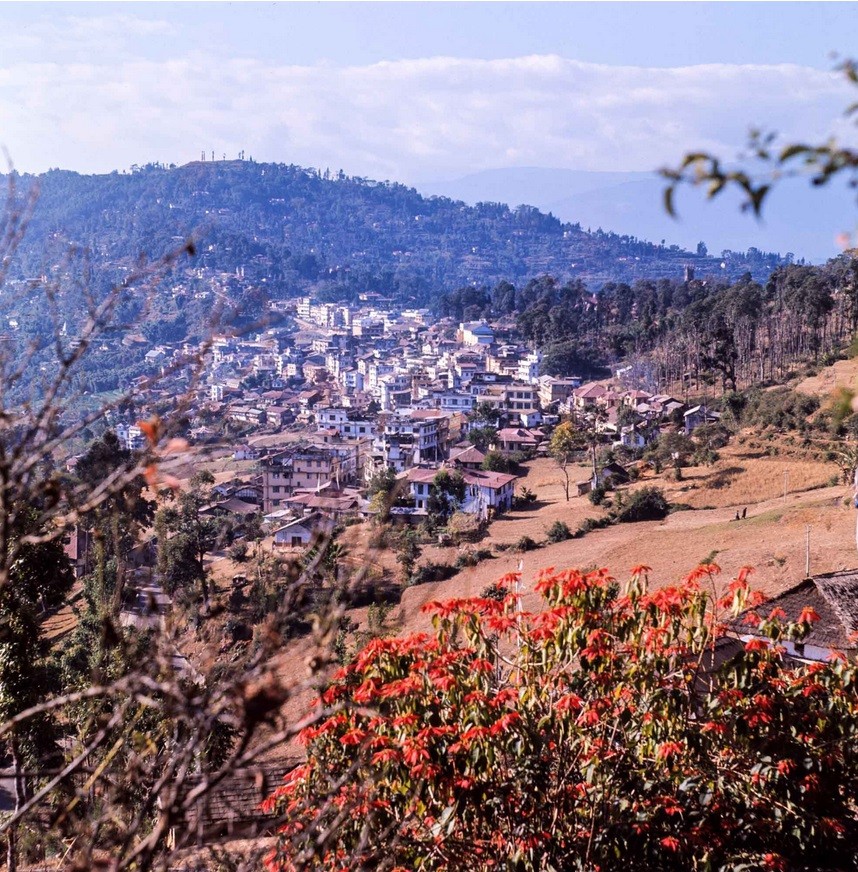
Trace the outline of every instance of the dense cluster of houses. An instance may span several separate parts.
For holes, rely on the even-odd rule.
[[[505,323],[432,321],[426,309],[398,310],[378,295],[366,294],[359,307],[303,299],[287,307],[298,322],[248,338],[216,337],[204,361],[204,375],[191,412],[191,439],[223,439],[225,423],[240,435],[232,457],[249,462],[246,476],[216,484],[203,514],[265,518],[277,546],[302,549],[340,522],[374,513],[366,485],[382,471],[391,470],[398,480],[397,516],[414,521],[426,516],[432,486],[440,469],[460,472],[465,492],[458,510],[485,520],[511,508],[517,476],[484,468],[488,450],[519,457],[545,453],[553,426],[565,415],[587,423],[607,441],[633,449],[645,447],[667,427],[688,433],[719,420],[719,413],[700,405],[690,407],[675,397],[622,387],[604,381],[585,384],[573,374],[558,378],[540,373],[540,354],[517,343],[513,326]],[[811,635],[788,652],[795,659],[825,659],[834,650],[854,651],[858,574],[851,571],[807,579],[775,601],[790,614],[810,602],[823,617]],[[198,359],[200,348],[183,343],[149,348],[144,357],[153,375],[170,370],[171,376],[142,389],[149,376],[139,378],[141,399],[155,404],[183,392],[191,383],[191,367],[183,362]],[[91,569],[89,534],[77,528],[65,540],[78,576]],[[145,446],[144,432],[129,418],[110,422],[122,444],[134,452]],[[469,440],[469,429],[489,421],[495,434],[491,444],[480,449]],[[611,463],[598,470],[599,481],[629,479],[621,464]],[[745,628],[737,635],[749,639],[754,630]]]
[[[305,297],[289,304],[287,325],[248,337],[216,336],[207,349],[189,435],[200,442],[238,433],[233,458],[255,462],[250,477],[220,486],[211,513],[261,513],[276,532],[276,542],[288,545],[306,544],[321,526],[372,511],[365,487],[380,473],[390,469],[400,480],[399,509],[412,520],[425,515],[433,478],[442,467],[461,471],[466,491],[459,510],[486,520],[512,506],[516,476],[483,468],[487,450],[518,457],[545,452],[553,426],[566,414],[590,421],[606,440],[632,448],[646,446],[666,423],[690,429],[713,418],[706,409],[689,409],[676,398],[597,383],[585,384],[574,374],[558,377],[540,373],[541,355],[518,341],[512,322],[433,320],[426,309],[399,309],[377,294],[365,294],[357,305],[323,303]],[[184,344],[151,348],[145,356],[154,373],[172,370],[171,380],[150,391],[174,391],[184,372],[181,363],[200,350]],[[132,450],[140,449],[145,437],[132,421],[117,421],[114,427],[122,443]],[[469,439],[470,429],[491,426],[492,442],[478,450]]]

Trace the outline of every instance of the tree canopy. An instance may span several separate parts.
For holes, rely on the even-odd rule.
[[[535,586],[545,601],[537,611],[521,611],[517,576],[502,578],[500,596],[427,604],[435,633],[371,641],[334,679],[318,701],[317,720],[302,733],[308,757],[272,795],[266,806],[282,815],[281,837],[268,863],[269,870],[364,868],[399,870],[627,870],[631,859],[646,869],[789,869],[799,857],[813,858],[813,868],[847,868],[853,861],[858,828],[854,804],[858,782],[858,689],[855,665],[840,659],[804,665],[785,661],[784,642],[801,640],[818,616],[809,608],[792,624],[779,611],[750,611],[762,635],[745,644],[725,637],[723,621],[762,601],[751,593],[744,569],[718,601],[711,598],[718,567],[710,563],[692,572],[682,585],[648,589],[647,567],[638,567],[622,588],[605,572],[545,571]]]

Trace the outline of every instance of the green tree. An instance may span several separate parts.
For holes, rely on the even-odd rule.
[[[557,426],[552,434],[549,444],[549,450],[561,471],[564,477],[564,488],[566,500],[570,501],[570,488],[569,467],[581,453],[585,446],[584,435],[570,422],[563,422]]]
[[[434,477],[429,489],[429,497],[427,501],[427,518],[432,526],[443,526],[454,512],[458,510],[465,498],[466,486],[463,476],[458,470],[451,472],[443,468]]]
[[[208,605],[210,594],[205,558],[222,541],[224,525],[221,520],[201,514],[201,509],[212,501],[210,486],[215,482],[211,473],[203,472],[193,475],[188,489],[180,493],[172,503],[160,509],[156,518],[156,530],[158,534],[158,570],[168,591],[199,585],[205,609]]]
[[[496,442],[498,432],[496,428],[488,425],[482,426],[470,426],[468,433],[468,440],[481,451],[485,451]]]
[[[488,402],[484,401],[477,404],[469,415],[469,419],[473,425],[480,426],[496,427],[500,419],[501,414],[499,408]]]
[[[137,543],[140,530],[152,522],[154,515],[155,503],[142,495],[147,485],[142,474],[128,479],[127,474],[135,470],[139,459],[122,447],[114,431],[107,431],[101,438],[95,441],[78,461],[75,470],[76,475],[85,488],[94,489],[107,479],[126,473],[125,483],[82,519],[81,527],[93,533],[98,577],[103,579],[107,561],[113,559],[116,571],[110,595],[102,588],[101,607],[109,609],[114,616],[118,614],[124,590],[125,566],[128,553]]]
[[[9,583],[0,587],[0,723],[6,723],[20,713],[43,702],[60,688],[59,676],[43,626],[44,618],[63,603],[74,582],[71,564],[58,540],[29,543],[27,537],[44,533],[39,524],[39,512],[34,506],[18,510],[18,523],[10,541],[10,548],[19,549],[9,568]],[[47,710],[9,730],[2,739],[12,764],[15,808],[19,809],[31,794],[31,783],[25,772],[57,764],[61,759],[58,724]],[[12,828],[8,835],[7,867],[14,868],[17,860],[16,829]]]
[[[660,520],[667,516],[670,510],[669,505],[662,491],[658,488],[650,486],[641,488],[633,493],[622,507],[618,509],[616,517],[617,522],[624,523],[653,520]]]
[[[486,455],[481,465],[481,469],[494,472],[509,473],[515,464],[501,452],[496,450],[491,450]]]
[[[410,528],[402,531],[395,541],[396,559],[402,569],[403,583],[407,584],[411,580],[422,551],[417,534],[414,530]]]

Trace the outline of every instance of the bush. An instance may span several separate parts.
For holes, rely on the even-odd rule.
[[[508,473],[512,472],[515,466],[514,462],[498,450],[491,450],[486,455],[481,465],[482,470],[504,473]]]
[[[229,556],[234,562],[241,563],[245,562],[247,559],[248,547],[245,542],[237,542],[230,547],[229,552]]]
[[[509,589],[496,582],[489,585],[482,590],[480,596],[483,599],[488,599],[501,602],[506,598]]]
[[[530,489],[522,487],[518,494],[514,495],[513,500],[513,508],[519,508],[526,507],[536,501],[536,494]]]
[[[574,538],[580,538],[593,530],[605,528],[611,524],[611,520],[608,516],[601,518],[587,518],[580,524],[573,537]]]
[[[670,503],[669,510],[671,514],[673,513],[685,511],[692,511],[695,509],[692,505],[685,503]]]
[[[669,514],[670,508],[661,489],[654,487],[644,487],[631,495],[622,510],[617,513],[616,520],[621,523],[663,519]]]
[[[536,586],[545,603],[521,616],[501,585],[484,599],[430,604],[436,620],[434,634],[371,642],[323,693],[318,715],[302,733],[307,758],[264,806],[280,818],[282,830],[267,867],[273,872],[288,872],[315,856],[314,868],[377,868],[383,856],[392,868],[453,872],[485,872],[490,869],[625,870],[853,869],[858,827],[853,801],[858,789],[858,709],[853,670],[841,662],[793,663],[776,653],[784,640],[802,641],[818,616],[811,609],[791,621],[756,615],[757,637],[745,645],[713,627],[711,589],[718,566],[708,563],[679,584],[649,591],[643,566],[621,588],[605,571],[544,573]],[[719,606],[735,616],[754,599],[742,571]],[[723,641],[731,657],[722,666],[713,654]]]
[[[592,488],[588,495],[590,502],[595,506],[599,506],[604,502],[607,491],[606,485],[601,484],[593,488]]]
[[[563,521],[557,520],[549,528],[546,534],[547,540],[552,543],[556,543],[567,540],[571,538],[571,532],[567,524]]]
[[[460,569],[466,567],[472,567],[487,559],[491,559],[493,555],[490,549],[483,548],[481,549],[468,549],[459,554],[455,562],[455,566]]]
[[[516,542],[515,549],[520,552],[526,552],[538,548],[538,544],[530,536],[524,535]]]
[[[756,392],[749,398],[745,413],[745,422],[758,427],[771,427],[778,430],[803,430],[808,426],[808,417],[819,409],[819,399],[805,395],[784,387],[768,391]]]
[[[455,575],[457,571],[457,567],[453,564],[433,562],[429,562],[421,566],[417,567],[410,577],[410,584],[415,585],[443,581]]]
[[[692,460],[692,464],[700,466],[713,466],[720,458],[718,452],[708,447],[703,446],[694,453]]]

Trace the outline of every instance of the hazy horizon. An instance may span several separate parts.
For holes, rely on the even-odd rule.
[[[854,95],[832,60],[854,20],[852,3],[313,3],[3,4],[0,9],[5,35],[0,70],[0,140],[18,171],[38,173],[55,167],[83,173],[108,173],[154,162],[181,165],[211,154],[294,164],[403,183],[425,192],[486,171],[506,171],[510,178],[529,168],[556,171],[647,173],[678,162],[685,150],[705,148],[729,160],[741,150],[751,126],[778,131],[785,139],[819,140],[832,133],[854,139],[854,128],[842,114]],[[830,239],[843,230],[840,210],[820,204],[818,218],[832,224]],[[514,205],[515,185],[501,199]]]

